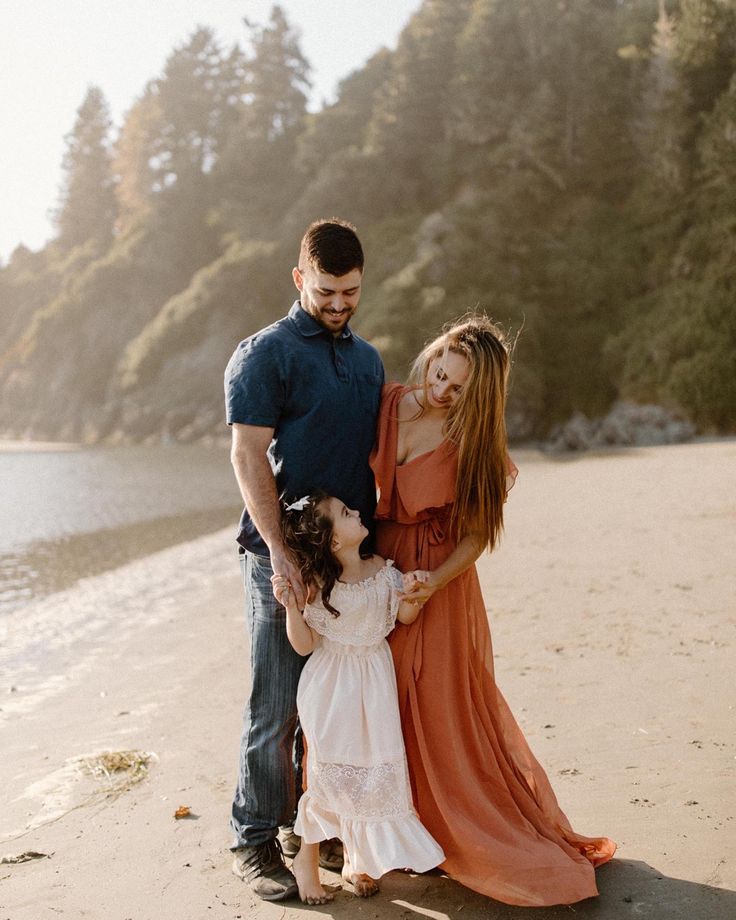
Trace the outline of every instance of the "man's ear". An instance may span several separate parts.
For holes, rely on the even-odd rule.
[[[339,550],[341,546],[340,542],[337,538],[333,538],[331,542],[331,550],[334,552]]]
[[[303,291],[304,279],[298,267],[294,267],[292,271],[292,276],[294,283],[296,287],[300,292]]]

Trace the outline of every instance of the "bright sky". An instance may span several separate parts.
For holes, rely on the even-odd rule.
[[[72,128],[77,110],[90,84],[98,85],[106,96],[115,126],[149,80],[159,75],[172,48],[184,42],[198,24],[210,26],[225,46],[246,39],[242,16],[265,24],[274,3],[270,0],[23,0],[0,0],[0,55],[3,91],[0,95],[0,124],[2,128],[2,167],[0,171],[0,258],[4,263],[19,241],[36,250],[53,234],[47,214],[57,201],[65,134]],[[331,100],[338,81],[361,65],[381,46],[395,47],[397,35],[423,0],[279,0],[291,24],[301,32],[301,48],[312,67],[313,96],[309,107],[317,110],[324,99]]]

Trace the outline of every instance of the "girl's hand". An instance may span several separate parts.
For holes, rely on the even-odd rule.
[[[278,574],[274,574],[271,579],[273,594],[276,599],[282,606],[287,607],[289,600],[289,596],[294,594],[293,590],[289,581],[285,575]]]
[[[284,579],[291,587],[294,593],[297,605],[301,610],[304,606],[306,601],[306,591],[302,580],[300,571],[293,559],[283,547],[274,547],[270,549],[271,562],[274,573],[271,582],[276,596],[276,585],[274,578]]]
[[[426,582],[430,575],[430,571],[416,570],[409,572],[403,573],[402,578],[404,591],[410,591],[416,583],[420,582],[421,583]]]
[[[404,590],[400,597],[400,599],[414,605],[423,606],[431,597],[440,586],[437,582],[432,573],[427,571],[419,570],[403,574]]]

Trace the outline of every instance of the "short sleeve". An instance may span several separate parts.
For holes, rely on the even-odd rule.
[[[402,573],[395,568],[392,560],[386,560],[385,574],[389,590],[386,614],[386,634],[393,630],[401,601],[400,596],[404,587]]]
[[[304,609],[304,618],[306,623],[313,629],[321,635],[325,635],[326,623],[326,617],[328,614],[325,608],[320,603],[307,603]]]
[[[229,426],[235,423],[263,426],[275,428],[281,416],[285,403],[284,375],[273,338],[257,335],[240,343],[230,360],[225,371],[225,386],[226,420]]]

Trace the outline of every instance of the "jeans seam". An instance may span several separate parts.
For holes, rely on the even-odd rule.
[[[253,582],[253,574],[252,569],[253,561],[251,558],[248,562],[248,582],[249,588],[248,593],[251,612],[250,647],[250,666],[251,676],[255,671],[255,657],[254,652],[255,646],[254,637],[256,626],[256,606],[255,592]],[[251,716],[249,727],[247,742],[248,750],[252,747],[251,743],[254,721]]]
[[[246,590],[247,601],[250,609],[250,622],[248,623],[249,641],[249,653],[251,674],[253,673],[254,659],[253,625],[255,622],[255,601],[253,595],[253,591],[249,589],[250,583],[250,561],[246,552],[245,561],[245,573],[244,586]],[[253,718],[249,718],[248,730],[245,745],[245,750],[250,749],[253,729]],[[243,842],[239,832],[238,831],[239,843],[242,846],[248,846],[248,844]],[[243,749],[241,745],[241,757]]]

